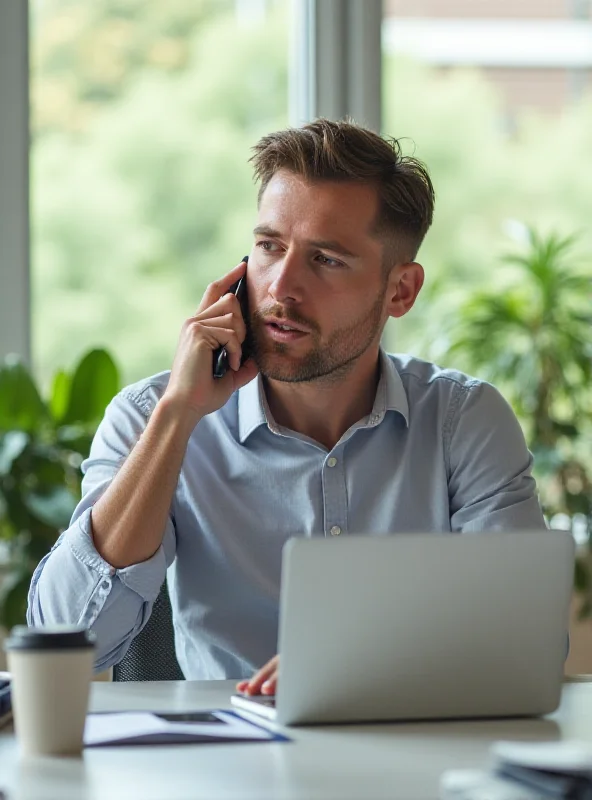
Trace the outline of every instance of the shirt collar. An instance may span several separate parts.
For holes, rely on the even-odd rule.
[[[393,361],[381,347],[380,354],[381,374],[372,411],[369,416],[367,424],[376,425],[381,422],[387,411],[396,411],[402,415],[408,427],[409,421],[409,409],[407,395],[400,376]],[[278,426],[273,418],[266,399],[261,374],[238,391],[238,415],[239,439],[242,444],[257,427],[267,424],[272,432],[278,432]]]

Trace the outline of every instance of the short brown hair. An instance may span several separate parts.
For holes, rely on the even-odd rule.
[[[385,138],[350,121],[336,121],[320,118],[299,128],[290,128],[266,135],[253,147],[254,154],[250,160],[253,164],[255,180],[260,180],[259,201],[273,175],[280,169],[287,169],[309,181],[357,181],[377,186],[379,199],[379,210],[374,232],[390,239],[394,249],[393,257],[405,261],[414,259],[433,218],[434,189],[426,167],[416,158],[403,155],[399,141],[393,138]]]

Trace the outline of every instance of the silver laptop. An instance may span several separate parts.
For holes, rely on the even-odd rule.
[[[280,676],[276,698],[232,696],[232,704],[283,725],[355,721],[406,720],[538,715],[552,712],[558,706],[567,649],[568,616],[574,569],[574,540],[568,532],[558,531],[464,534],[411,534],[384,536],[351,536],[338,539],[291,539],[283,550],[279,632]]]

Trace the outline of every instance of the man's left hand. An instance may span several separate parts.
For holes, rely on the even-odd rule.
[[[260,694],[265,695],[275,695],[277,687],[279,668],[279,655],[276,655],[259,670],[254,675],[251,679],[241,681],[237,684],[236,688],[238,692],[251,696]]]

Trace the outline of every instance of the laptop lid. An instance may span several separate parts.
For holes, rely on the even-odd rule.
[[[486,717],[543,714],[558,707],[567,645],[568,613],[573,581],[574,537],[560,530],[516,533],[363,535],[329,539],[291,539],[283,551],[279,641],[281,673],[276,700],[277,721],[284,724],[349,721]]]

